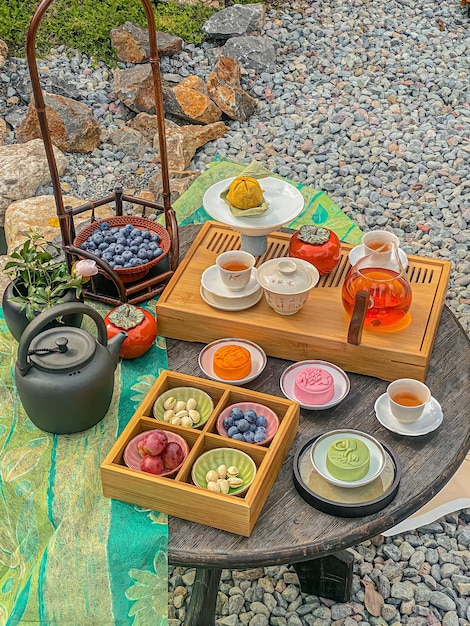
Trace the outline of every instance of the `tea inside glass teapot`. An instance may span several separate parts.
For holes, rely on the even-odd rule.
[[[395,325],[406,315],[410,308],[412,300],[412,293],[410,284],[400,258],[398,246],[394,243],[387,243],[371,253],[359,259],[349,271],[342,286],[342,300],[345,310],[351,317],[351,321],[348,336],[348,343],[359,344],[363,327],[378,329]]]

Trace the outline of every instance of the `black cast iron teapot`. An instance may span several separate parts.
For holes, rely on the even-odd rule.
[[[53,307],[42,313],[28,325],[19,342],[15,378],[18,394],[28,416],[35,425],[42,430],[57,434],[76,433],[92,427],[104,417],[110,405],[114,387],[114,371],[118,362],[121,345],[128,335],[124,332],[119,333],[108,343],[106,327],[103,318],[96,310],[82,303],[64,303]],[[79,313],[93,318],[97,328],[97,340],[83,329],[65,326],[43,330],[45,326],[58,317]]]

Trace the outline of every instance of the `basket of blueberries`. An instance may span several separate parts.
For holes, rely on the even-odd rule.
[[[95,255],[107,263],[120,277],[123,282],[132,282],[143,279],[151,269],[167,256],[171,245],[171,240],[168,232],[164,227],[144,217],[132,216],[114,216],[101,220],[94,221],[83,229],[75,238],[74,245]]]

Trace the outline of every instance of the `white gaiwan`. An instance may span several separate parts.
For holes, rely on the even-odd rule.
[[[319,272],[313,265],[306,261],[292,257],[285,257],[268,260],[257,269],[257,281],[263,288],[266,300],[270,307],[277,313],[283,315],[292,315],[298,312],[307,301],[310,291],[319,281]]]

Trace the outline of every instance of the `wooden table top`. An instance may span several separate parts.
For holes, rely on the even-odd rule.
[[[384,428],[375,417],[374,402],[386,389],[388,382],[371,377],[348,373],[352,388],[344,401],[332,409],[320,411],[301,410],[299,430],[250,537],[244,537],[173,517],[169,517],[169,561],[174,564],[224,568],[236,568],[293,563],[331,554],[377,535],[406,518],[430,500],[449,480],[463,461],[470,445],[470,341],[451,311],[445,305],[441,319],[426,380],[433,396],[442,406],[444,417],[442,425],[434,432],[423,436],[409,437],[398,435]],[[397,495],[387,507],[373,515],[353,518],[343,518],[325,514],[307,504],[296,491],[293,482],[293,461],[296,451],[319,432],[335,428],[351,428],[369,433],[385,442],[398,456],[402,466],[402,476]],[[197,376],[205,377],[198,365],[198,355],[204,344],[167,339],[170,369]],[[279,384],[281,374],[291,361],[268,357],[268,364],[260,376],[245,387],[283,397]],[[183,255],[200,226],[180,227],[180,243]]]

